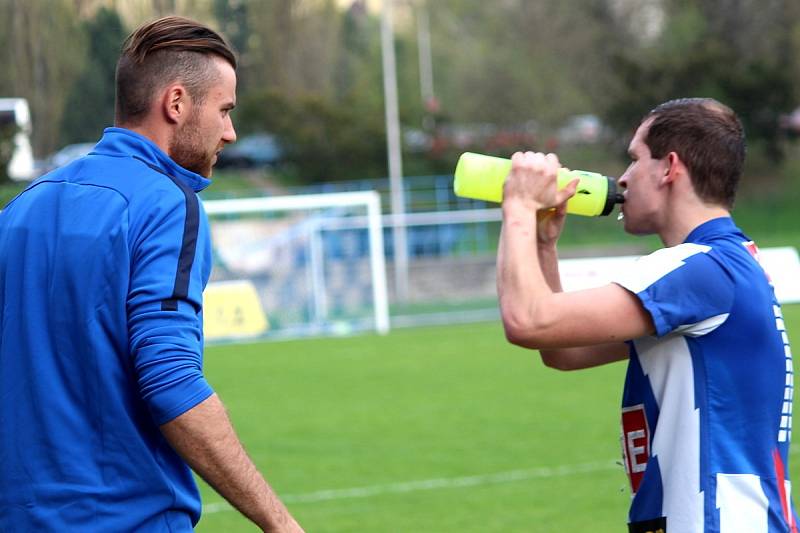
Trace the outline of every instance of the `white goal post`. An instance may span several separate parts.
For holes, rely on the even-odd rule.
[[[286,279],[302,284],[303,297],[310,296],[308,324],[283,333],[270,329],[269,334],[293,336],[346,333],[358,328],[344,321],[325,322],[329,315],[329,300],[326,273],[333,260],[326,257],[326,247],[320,235],[341,230],[329,222],[338,218],[366,217],[365,257],[351,258],[365,268],[368,260],[369,280],[361,279],[362,269],[349,274],[349,282],[359,283],[359,295],[367,291],[370,285],[372,315],[369,320],[371,327],[380,334],[385,334],[390,330],[380,197],[376,191],[350,192],[203,201],[205,210],[209,217],[217,259],[235,249],[239,273],[249,270],[253,278],[267,279],[277,271],[285,272]],[[214,308],[204,312],[206,338],[233,338],[256,336],[259,331],[266,334],[266,328],[240,327],[245,321],[252,326],[255,321],[242,314],[263,312],[268,325],[272,320],[263,299],[271,297],[264,292],[277,292],[280,287],[260,291],[261,309],[251,304],[245,309],[233,300],[247,300],[247,291],[241,292],[240,275],[235,272],[221,279],[213,276],[204,300],[214,303]],[[269,246],[282,246],[282,253],[266,259]],[[256,232],[264,233],[245,247],[242,243]],[[221,298],[208,298],[220,288],[228,292]],[[284,295],[284,301],[293,301],[301,296]],[[255,302],[257,290],[250,288],[251,300]],[[297,256],[302,256],[301,264],[291,264]],[[220,328],[215,327],[214,320],[225,322]],[[267,222],[272,222],[271,230],[262,228]],[[261,262],[258,267],[252,265],[260,255]],[[239,227],[229,227],[238,223]]]

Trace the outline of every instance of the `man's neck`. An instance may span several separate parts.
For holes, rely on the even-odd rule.
[[[690,206],[684,209],[678,209],[673,212],[672,219],[668,221],[664,230],[658,233],[664,245],[668,247],[683,243],[688,235],[696,228],[707,221],[717,218],[730,216],[729,210],[720,205],[705,205],[699,206]]]
[[[125,124],[116,124],[117,127],[124,128],[132,131],[146,137],[165,153],[171,157],[169,150],[170,144],[170,137],[168,133],[159,128],[150,127],[146,122],[137,125]]]

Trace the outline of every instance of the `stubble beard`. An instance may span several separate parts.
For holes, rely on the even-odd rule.
[[[205,177],[211,177],[215,152],[208,152],[203,141],[202,134],[197,114],[193,114],[185,124],[180,127],[170,145],[170,156],[179,165],[185,169]]]

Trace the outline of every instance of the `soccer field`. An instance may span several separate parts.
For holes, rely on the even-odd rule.
[[[385,337],[366,336],[209,347],[205,361],[208,378],[227,405],[239,433],[253,459],[308,532],[622,532],[630,495],[620,458],[618,416],[625,362],[570,374],[543,367],[536,353],[507,345],[499,322],[456,326],[397,330]],[[257,531],[201,482],[205,509],[198,532]],[[783,306],[790,339],[800,339],[800,305]],[[792,479],[799,479],[794,445],[791,464]]]

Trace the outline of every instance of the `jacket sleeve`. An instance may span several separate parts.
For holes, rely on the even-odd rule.
[[[174,189],[167,189],[145,201],[138,214],[131,209],[131,274],[127,305],[130,352],[140,393],[157,425],[161,425],[175,418],[210,396],[213,392],[202,374],[202,295],[210,270],[210,244],[207,221],[197,196],[189,189],[179,189],[173,184],[167,184]]]

